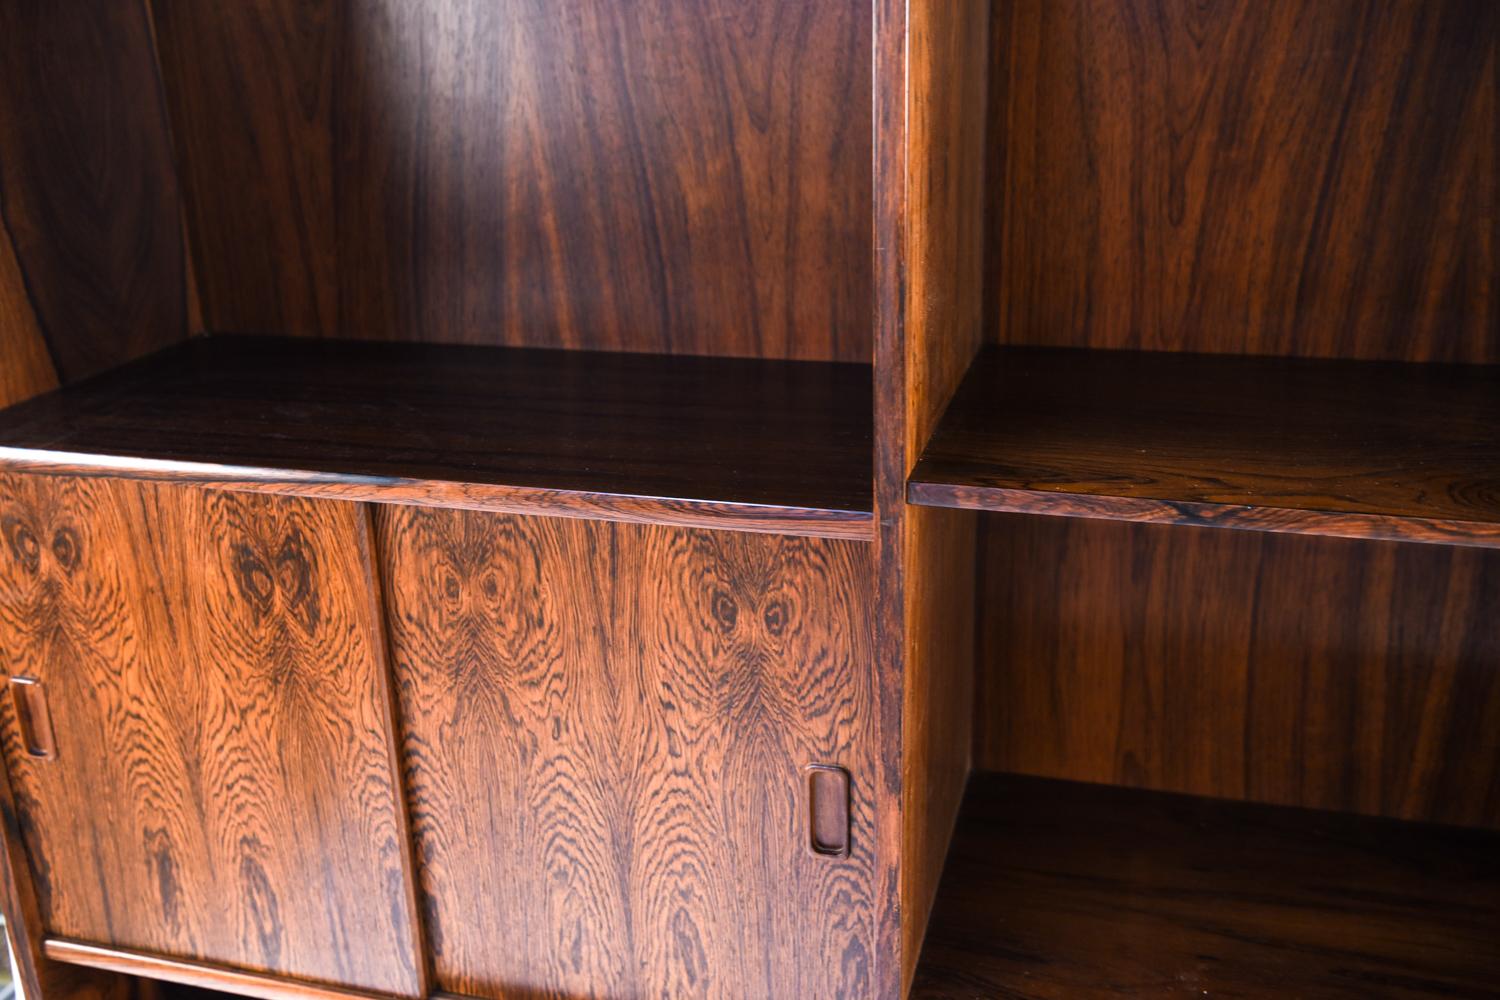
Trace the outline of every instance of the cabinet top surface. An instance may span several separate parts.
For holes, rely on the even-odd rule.
[[[250,489],[488,509],[539,509],[590,516],[712,524],[865,538],[871,531],[872,391],[868,365],[254,337],[204,337],[0,413],[0,465],[195,481]]]

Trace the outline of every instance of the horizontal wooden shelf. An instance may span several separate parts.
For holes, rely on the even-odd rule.
[[[327,497],[852,538],[872,537],[872,388],[868,365],[233,336],[203,337],[0,413],[0,466],[190,482],[217,487]]]
[[[1032,348],[989,348],[976,360],[909,480],[908,499],[920,505],[1500,547],[1500,368],[1487,367]]]
[[[1345,998],[1490,995],[1500,979],[1500,834],[986,773],[972,778],[940,887],[912,998],[1158,996]]]

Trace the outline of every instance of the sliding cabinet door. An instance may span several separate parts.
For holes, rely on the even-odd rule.
[[[359,506],[124,482],[6,474],[0,478],[0,645],[9,690],[3,701],[4,751],[45,930],[54,937],[410,996],[422,993],[407,831],[394,766],[390,700],[365,513]]]
[[[874,702],[870,611],[871,551],[865,543],[390,507],[377,517],[426,919],[440,989],[487,997],[868,997],[874,989]]]

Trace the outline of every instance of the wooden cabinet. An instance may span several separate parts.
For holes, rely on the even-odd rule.
[[[437,988],[481,996],[863,997],[872,994],[875,939],[875,762],[869,543],[384,506],[376,520],[402,714],[403,750]],[[813,850],[812,810],[830,810],[848,856]],[[820,787],[814,802],[807,767],[821,763],[844,769],[849,789]]]
[[[436,989],[466,995],[867,996],[874,990],[877,908],[876,754],[870,542],[276,497],[125,480],[0,473],[0,646],[12,691],[3,708],[6,762],[44,932],[59,954],[180,960],[217,970],[403,996],[425,995],[428,961]]]
[[[161,979],[279,1000],[900,999],[961,996],[1485,994],[1500,976],[1500,461],[1499,2],[1479,0],[0,0],[0,773],[0,896],[29,1000],[128,1000]],[[1187,806],[1167,793],[1242,801]]]
[[[0,648],[14,697],[4,698],[5,757],[45,933],[52,937],[408,996],[423,993],[406,820],[393,757],[391,701],[365,514],[355,505],[115,481],[0,474]]]

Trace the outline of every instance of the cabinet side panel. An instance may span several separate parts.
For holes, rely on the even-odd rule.
[[[33,677],[46,700],[57,744],[54,760],[32,757],[10,700],[2,698],[6,757],[43,922],[48,933],[82,941],[409,996],[422,993],[413,938],[415,923],[395,776],[391,770],[387,680],[379,668],[381,628],[369,588],[365,526],[358,506],[99,480],[7,475],[0,478],[0,635],[6,677]]]
[[[377,516],[426,922],[439,989],[477,996],[865,997],[873,992],[874,763],[868,544],[385,506]],[[851,778],[849,857],[818,856],[810,848],[807,764],[843,766]]]
[[[856,361],[870,361],[870,4],[718,0],[457,0],[441,3],[260,0],[224,5],[185,0],[156,0],[155,9],[208,325],[220,329],[365,338]]]
[[[1160,0],[997,0],[994,8],[989,257],[992,333],[1001,343],[1425,361],[1500,362],[1500,8],[1490,0],[1251,0],[1208,4]]]
[[[983,522],[978,766],[988,769],[1281,804],[1486,827],[1500,827],[1500,553],[1487,550],[992,514]]]
[[[35,381],[17,387],[15,368],[0,374],[0,405],[50,387],[53,377],[72,382],[188,337],[186,265],[177,184],[145,0],[79,0],[67,3],[20,0],[0,5],[0,211],[0,249],[0,368],[24,367]],[[21,312],[17,292],[26,298]]]

